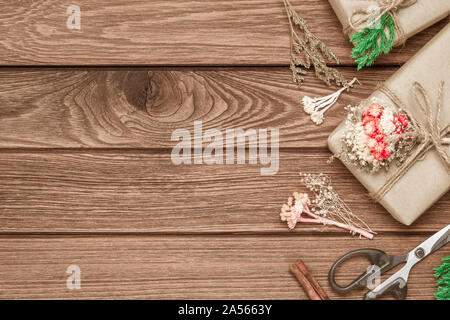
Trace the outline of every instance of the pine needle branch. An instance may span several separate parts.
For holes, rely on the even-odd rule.
[[[435,298],[438,300],[450,300],[450,256],[449,256],[443,259],[444,263],[440,266],[434,269],[436,278],[440,278],[437,284],[438,286],[438,292],[434,294]]]
[[[330,49],[309,30],[305,20],[298,16],[288,0],[283,0],[285,5],[286,10],[289,21],[291,33],[291,60],[290,67],[293,77],[293,82],[301,85],[304,81],[304,76],[311,67],[314,67],[317,78],[323,81],[330,87],[334,82],[338,86],[343,86],[347,83],[343,75],[336,69],[327,66],[327,61],[333,60],[339,65],[339,59]]]
[[[394,44],[395,34],[395,26],[393,17],[389,13],[385,13],[380,20],[380,28],[367,28],[360,32],[356,33],[352,36],[351,41],[354,45],[352,52],[352,56],[358,64],[357,70],[359,70],[366,66],[370,66],[373,65],[377,57],[383,53],[386,54],[392,50]]]

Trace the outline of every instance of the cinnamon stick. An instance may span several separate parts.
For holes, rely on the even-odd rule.
[[[290,266],[290,270],[292,274],[294,274],[297,279],[305,291],[308,296],[311,300],[322,300],[321,298],[309,281],[306,277],[300,270],[297,266],[296,264]]]
[[[321,300],[330,300],[330,299],[318,282],[303,262],[302,260],[298,260],[295,264],[300,271],[306,278],[319,296],[320,296]]]

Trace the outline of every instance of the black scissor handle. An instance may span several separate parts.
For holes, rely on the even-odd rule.
[[[340,264],[354,257],[359,256],[364,256],[368,257],[372,265],[375,265],[381,268],[381,272],[385,272],[384,267],[389,264],[390,256],[381,250],[373,249],[362,249],[353,251],[346,254],[337,260],[332,266],[329,272],[329,282],[332,288],[337,292],[342,294],[347,292],[355,288],[363,288],[367,286],[367,279],[372,273],[366,271],[360,275],[357,279],[348,285],[344,287],[338,285],[335,280],[335,274],[336,270]]]

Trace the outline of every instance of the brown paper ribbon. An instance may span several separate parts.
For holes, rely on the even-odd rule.
[[[351,31],[360,32],[367,28],[371,27],[380,21],[383,15],[387,13],[391,15],[394,21],[394,26],[396,30],[397,36],[396,44],[403,44],[406,40],[405,33],[399,22],[397,14],[398,9],[403,8],[409,7],[417,2],[417,0],[374,0],[378,5],[380,10],[379,13],[373,11],[371,12],[366,9],[359,9],[354,11],[348,21],[348,26],[344,27],[344,32],[349,35]]]
[[[444,81],[441,81],[438,92],[437,109],[435,115],[433,113],[430,99],[426,91],[420,83],[414,82],[412,89],[415,100],[421,111],[426,117],[426,123],[422,124],[416,121],[409,115],[413,125],[417,132],[417,137],[421,143],[412,155],[410,155],[407,159],[376,193],[370,195],[376,202],[380,201],[417,161],[421,160],[430,149],[434,147],[437,151],[439,156],[450,175],[450,157],[446,152],[443,145],[443,140],[450,132],[450,123],[442,130],[440,122],[440,115],[442,107]],[[388,88],[382,85],[377,89],[385,94],[398,108],[406,110],[405,106],[399,98]]]

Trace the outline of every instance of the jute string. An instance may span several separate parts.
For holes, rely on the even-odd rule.
[[[431,102],[428,94],[420,83],[414,82],[412,89],[413,96],[420,110],[426,117],[426,122],[422,124],[418,122],[410,115],[409,116],[414,127],[417,133],[416,137],[421,144],[415,149],[414,153],[408,156],[408,157],[397,170],[376,193],[370,195],[376,202],[380,201],[417,161],[420,161],[431,148],[435,148],[447,171],[450,175],[450,157],[446,152],[444,145],[449,142],[445,138],[450,132],[450,123],[445,128],[441,128],[440,117],[442,107],[443,95],[444,81],[441,81],[438,92],[437,108],[435,113],[433,113]],[[397,95],[384,85],[380,85],[378,89],[384,94],[399,108],[406,110],[404,103],[399,99]]]
[[[399,21],[397,14],[398,9],[409,7],[417,2],[417,0],[374,0],[377,4],[379,8],[379,11],[370,11],[367,9],[358,9],[354,11],[348,21],[348,26],[344,27],[344,33],[349,34],[353,31],[360,32],[377,24],[386,13],[392,16],[397,36],[396,43],[401,45],[405,43],[406,39],[405,33]]]

